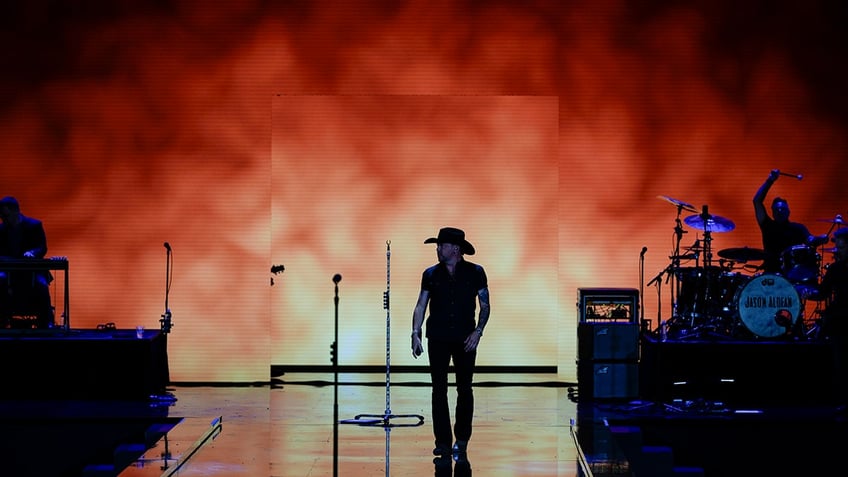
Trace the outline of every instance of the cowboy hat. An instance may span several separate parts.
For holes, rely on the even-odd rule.
[[[473,255],[475,252],[474,246],[465,239],[465,233],[460,229],[450,227],[446,227],[440,229],[437,237],[433,237],[429,238],[424,241],[425,244],[432,243],[442,244],[443,243],[447,243],[459,245],[462,253],[468,255]]]

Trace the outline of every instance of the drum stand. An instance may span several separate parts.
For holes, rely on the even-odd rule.
[[[680,217],[683,209],[692,209],[692,206],[680,201],[664,196],[658,197],[665,200],[677,206],[677,214],[674,231],[676,239],[673,254],[670,258],[672,262],[645,285],[649,287],[656,284],[657,292],[657,328],[653,331],[660,335],[665,339],[668,321],[662,319],[662,299],[661,295],[662,285],[662,279],[665,274],[667,284],[678,271],[680,263],[679,253],[681,240],[683,234],[688,233],[683,229]],[[672,317],[669,321],[673,320],[677,316],[676,309],[676,279],[671,284],[671,301],[670,316]]]
[[[712,235],[709,223],[710,216],[708,212],[708,207],[704,204],[702,213],[700,216],[704,225],[703,242],[703,278],[698,283],[692,316],[691,326],[693,330],[700,331],[699,329],[706,325],[707,315],[707,305],[710,299],[710,286],[713,279],[718,277],[711,277],[712,255],[711,249]],[[700,314],[702,321],[701,326],[696,325],[695,318]],[[698,264],[696,257],[696,268],[700,268]]]
[[[675,239],[673,252],[670,258],[672,262],[646,285],[650,286],[656,282],[657,287],[658,301],[658,314],[657,321],[659,334],[665,339],[668,327],[682,319],[678,313],[678,299],[680,292],[680,281],[677,275],[680,269],[681,259],[680,250],[683,234],[689,233],[683,227],[681,218],[682,210],[688,210],[692,211],[696,210],[690,205],[670,198],[662,197],[677,206],[677,215],[675,220],[674,235]],[[666,284],[670,284],[670,319],[667,321],[662,319],[661,280],[664,274],[666,277]]]
[[[718,285],[720,276],[713,276],[712,263],[712,222],[716,224],[718,231],[726,231],[732,228],[732,223],[709,214],[707,205],[703,206],[701,213],[687,218],[686,223],[695,228],[703,230],[703,237],[687,250],[687,255],[681,255],[680,243],[684,232],[680,218],[682,210],[696,211],[691,205],[672,200],[678,207],[675,230],[676,240],[670,266],[651,282],[657,281],[663,274],[668,273],[667,284],[671,279],[671,317],[666,325],[693,333],[683,333],[681,338],[696,337],[717,327],[711,320],[716,317],[708,316],[710,301],[719,297],[711,296],[712,285]],[[684,290],[680,264],[682,259],[695,259],[693,283],[691,309],[681,310],[681,296]],[[664,336],[666,330],[661,321],[660,330]]]

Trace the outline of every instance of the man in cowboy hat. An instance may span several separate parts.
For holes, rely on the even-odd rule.
[[[427,322],[428,353],[432,385],[432,417],[435,440],[434,454],[442,456],[452,454],[460,460],[464,457],[471,434],[474,402],[472,384],[477,348],[490,315],[490,304],[486,273],[481,266],[465,260],[463,255],[474,255],[475,249],[465,238],[465,233],[459,229],[447,227],[440,229],[437,237],[428,238],[424,243],[436,243],[438,263],[426,269],[422,276],[420,293],[413,313],[412,328],[412,351],[415,358],[423,354],[422,335],[425,313],[429,305],[429,315]],[[450,412],[448,404],[448,372],[451,358],[455,368],[457,396],[455,415],[456,420],[452,436]],[[474,318],[479,301],[479,314]],[[451,447],[455,435],[456,441]]]

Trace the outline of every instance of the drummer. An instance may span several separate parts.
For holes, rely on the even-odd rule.
[[[783,197],[775,197],[772,202],[772,217],[769,216],[764,205],[764,200],[771,187],[781,175],[780,171],[776,169],[771,171],[767,179],[757,191],[753,199],[755,214],[761,232],[765,259],[763,263],[763,272],[768,273],[777,273],[781,271],[781,254],[791,247],[798,245],[807,245],[815,248],[827,241],[827,235],[819,236],[812,236],[805,225],[789,220],[790,211],[788,203]]]

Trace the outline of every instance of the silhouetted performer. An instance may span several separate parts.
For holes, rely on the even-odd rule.
[[[764,199],[772,186],[781,174],[779,170],[772,170],[766,180],[757,191],[753,199],[756,220],[761,231],[763,247],[766,256],[763,265],[763,272],[768,273],[778,273],[782,271],[781,257],[784,252],[797,245],[808,245],[814,247],[827,241],[827,236],[812,236],[805,224],[789,221],[790,211],[788,202],[783,197],[775,197],[771,203],[772,217],[769,216],[764,205]]]
[[[471,435],[474,404],[472,385],[477,348],[490,314],[490,305],[487,278],[483,267],[465,260],[463,255],[473,255],[475,251],[462,230],[453,228],[442,228],[436,238],[429,238],[423,243],[436,243],[438,263],[423,271],[420,293],[413,313],[412,328],[412,353],[417,358],[423,351],[421,333],[426,310],[430,304],[426,333],[432,385],[432,418],[435,441],[434,455],[464,455]],[[454,363],[457,393],[455,416],[456,420],[452,435],[450,412],[448,402],[448,373],[451,359]],[[474,321],[479,301],[479,316]],[[452,448],[453,436],[457,439]]]
[[[819,287],[819,293],[826,301],[826,307],[823,314],[821,332],[831,345],[833,352],[833,364],[838,403],[844,411],[848,401],[848,228],[842,228],[833,233],[833,239],[836,249],[834,262],[829,265]]]
[[[47,328],[53,326],[53,312],[49,292],[49,284],[53,278],[49,271],[13,271],[0,269],[0,327],[5,328],[14,325],[10,318],[15,315],[28,316],[35,315],[37,328]],[[47,251],[47,243],[42,221],[21,214],[19,202],[13,197],[4,197],[0,202],[0,266],[3,259],[43,259]]]

